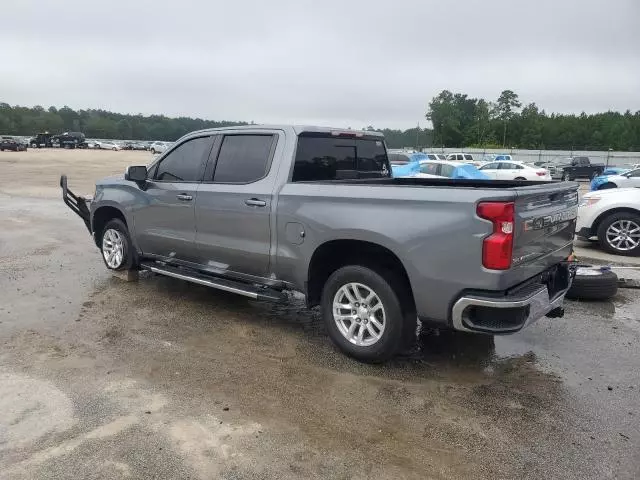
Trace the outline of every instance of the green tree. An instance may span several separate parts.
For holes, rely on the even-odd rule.
[[[521,107],[521,104],[516,93],[511,90],[503,90],[497,100],[494,110],[494,114],[496,118],[500,119],[503,125],[503,147],[506,146],[507,125],[514,116],[517,108]]]

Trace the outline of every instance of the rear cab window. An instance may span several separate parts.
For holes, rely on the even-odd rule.
[[[299,135],[293,172],[292,181],[320,181],[361,178],[372,178],[391,177],[391,172],[389,160],[383,140],[379,137],[354,138],[350,136],[338,136],[327,133],[306,132]],[[394,162],[407,163],[408,157],[398,154]]]

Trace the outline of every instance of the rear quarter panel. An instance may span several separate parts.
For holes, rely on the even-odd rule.
[[[362,240],[378,244],[391,250],[402,262],[409,276],[419,315],[431,319],[443,321],[448,319],[450,305],[460,291],[470,288],[495,290],[505,288],[509,280],[504,273],[484,269],[481,265],[483,239],[492,231],[492,224],[475,216],[476,205],[479,200],[514,200],[514,192],[468,188],[416,187],[395,187],[309,183],[287,183],[280,191],[277,202],[277,229],[276,266],[278,277],[304,291],[310,260],[316,248],[328,241],[342,239]],[[302,241],[287,238],[287,230],[292,224],[304,228],[305,235]]]

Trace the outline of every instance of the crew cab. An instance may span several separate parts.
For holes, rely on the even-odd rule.
[[[415,338],[417,319],[432,326],[493,335],[514,333],[543,316],[561,316],[564,297],[572,281],[567,258],[572,250],[578,196],[576,183],[435,178],[393,178],[383,137],[381,133],[311,127],[254,125],[197,131],[182,137],[148,166],[130,166],[124,175],[97,181],[94,198],[87,200],[69,190],[66,176],[60,178],[64,201],[86,224],[109,270],[142,269],[261,300],[287,301],[286,290],[304,293],[308,307],[319,305],[329,336],[341,350],[362,361],[381,361],[394,355],[405,342]]]
[[[569,181],[581,178],[593,179],[594,178],[601,175],[605,168],[605,165],[601,164],[592,164],[587,156],[580,156],[578,157],[570,157],[567,164],[557,165],[553,171],[551,172],[554,177],[558,177],[565,181]]]

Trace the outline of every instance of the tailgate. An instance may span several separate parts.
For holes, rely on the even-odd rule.
[[[515,202],[515,231],[512,267],[522,266],[534,262],[540,267],[554,265],[558,260],[558,255],[549,255],[565,248],[570,252],[568,245],[572,242],[575,233],[578,199],[578,184],[571,182],[562,182],[534,186],[517,188],[517,196]]]

